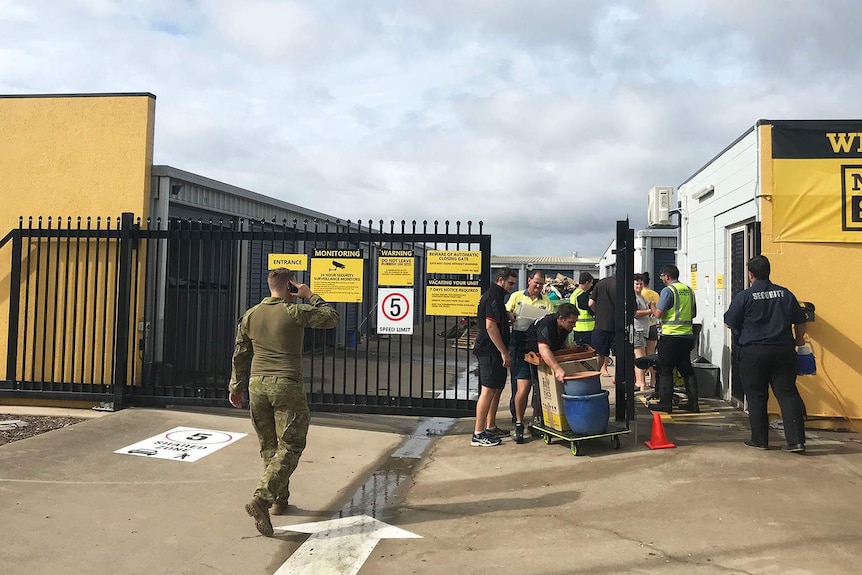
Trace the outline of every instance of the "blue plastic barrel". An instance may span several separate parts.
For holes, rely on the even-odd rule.
[[[572,431],[577,434],[590,435],[606,433],[610,414],[608,390],[603,390],[599,393],[581,396],[562,395],[565,414]]]
[[[601,393],[601,385],[600,372],[596,371],[587,371],[568,376],[564,381],[564,394],[572,396],[581,396]]]

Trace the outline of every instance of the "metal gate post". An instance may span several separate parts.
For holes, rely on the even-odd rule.
[[[134,217],[132,213],[122,213],[119,235],[119,252],[117,310],[117,336],[114,345],[114,357],[115,364],[113,385],[114,411],[122,410],[125,405],[125,400],[128,370],[128,355],[130,323],[132,256],[132,232],[134,225]]]
[[[6,381],[17,382],[17,367],[19,318],[20,310],[20,291],[22,259],[22,239],[19,226],[19,230],[13,230],[12,245],[10,284],[8,328]]]

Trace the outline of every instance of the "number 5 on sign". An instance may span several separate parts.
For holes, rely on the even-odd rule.
[[[377,334],[390,334],[413,335],[413,288],[384,289],[379,287],[378,292],[377,317]]]

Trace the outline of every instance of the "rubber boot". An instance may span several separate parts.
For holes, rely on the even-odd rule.
[[[649,407],[651,411],[662,411],[668,413],[672,413],[673,395],[673,375],[659,375],[657,378],[657,389],[659,400],[659,402],[651,405]]]
[[[694,413],[699,413],[698,394],[698,385],[695,375],[690,375],[685,380],[685,388],[688,399],[687,404],[680,409]]]

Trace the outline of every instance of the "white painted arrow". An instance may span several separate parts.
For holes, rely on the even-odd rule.
[[[407,538],[421,538],[421,536],[387,524],[366,515],[360,515],[331,520],[278,527],[274,527],[275,531],[289,531],[312,534],[273,575],[305,575],[312,573],[319,575],[356,575],[380,539]]]

